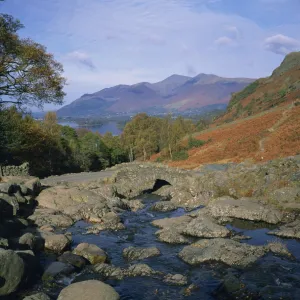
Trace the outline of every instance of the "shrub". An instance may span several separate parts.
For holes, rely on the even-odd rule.
[[[177,161],[189,159],[187,158],[189,157],[187,151],[183,150],[178,152],[173,153],[173,161]]]
[[[201,147],[202,146],[205,144],[205,141],[201,140],[198,140],[194,138],[191,136],[189,136],[188,143],[188,149]]]

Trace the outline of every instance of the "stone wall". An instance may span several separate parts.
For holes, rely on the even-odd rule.
[[[29,174],[29,163],[23,163],[22,165],[18,166],[1,166],[0,164],[0,176],[28,176]]]

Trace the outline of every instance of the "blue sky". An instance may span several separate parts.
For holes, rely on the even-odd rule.
[[[174,73],[193,76],[199,73],[209,73],[229,77],[250,77],[254,78],[268,76],[279,64],[288,52],[300,50],[300,0],[7,0],[0,3],[0,11],[11,14],[20,19],[26,27],[19,33],[25,37],[29,37],[45,45],[55,58],[63,64],[68,81],[66,103],[71,102],[85,93],[93,93],[103,88],[119,84],[132,84],[143,81],[155,82],[163,79]]]

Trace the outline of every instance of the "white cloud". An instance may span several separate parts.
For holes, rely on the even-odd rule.
[[[216,45],[220,45],[221,46],[226,45],[226,46],[235,44],[235,41],[232,39],[226,36],[222,36],[224,37],[221,37],[215,40],[214,42]]]
[[[277,35],[272,36],[265,39],[265,49],[269,51],[273,52],[277,54],[285,55],[293,51],[299,51],[300,49],[300,41],[290,37],[281,34],[277,34]]]
[[[72,61],[76,63],[78,63],[86,67],[91,70],[95,70],[96,68],[92,60],[88,54],[80,51],[74,51],[70,53],[68,53],[66,57]]]

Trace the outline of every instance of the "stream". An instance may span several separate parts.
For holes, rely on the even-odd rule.
[[[300,242],[292,239],[280,239],[267,234],[268,230],[275,229],[274,225],[238,220],[226,225],[228,229],[250,237],[251,239],[241,241],[254,245],[263,245],[274,240],[283,242],[294,256],[296,260],[290,260],[269,254],[259,260],[252,266],[241,270],[218,263],[207,263],[196,266],[191,266],[182,261],[177,255],[185,245],[173,245],[161,242],[156,239],[155,232],[160,229],[151,225],[152,220],[183,215],[187,212],[180,208],[171,212],[157,212],[149,209],[156,201],[161,201],[161,197],[152,194],[148,194],[137,198],[142,200],[146,207],[136,212],[126,211],[120,215],[127,229],[119,231],[103,231],[97,235],[93,234],[85,235],[85,229],[92,225],[80,220],[67,230],[72,233],[73,241],[72,248],[83,242],[97,245],[108,253],[111,264],[120,267],[125,268],[135,263],[145,263],[155,270],[166,273],[186,275],[189,281],[187,287],[169,285],[161,280],[149,277],[129,277],[122,280],[105,280],[105,282],[113,286],[120,295],[122,300],[136,300],[140,299],[151,300],[189,299],[194,300],[205,299],[234,299],[221,289],[224,277],[230,273],[238,276],[245,286],[253,292],[244,297],[235,299],[298,299],[298,292],[296,288],[300,278]],[[158,247],[162,255],[134,262],[127,262],[122,255],[123,249],[131,246],[140,247]],[[91,279],[104,279],[101,275],[91,272],[88,268],[81,273],[61,279],[58,287],[48,290],[49,294],[55,299],[63,287],[73,282]],[[47,266],[56,258],[50,254],[43,256],[43,264]],[[265,294],[271,293],[271,298],[267,296],[263,298],[256,296],[263,289]],[[189,291],[189,284],[193,284],[193,289]],[[273,287],[279,287],[279,294]]]

